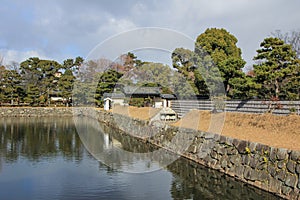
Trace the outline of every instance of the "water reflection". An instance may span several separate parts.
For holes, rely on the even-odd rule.
[[[178,155],[172,154],[164,149],[156,148],[152,145],[141,142],[141,140],[136,139],[116,129],[112,129],[97,121],[83,117],[76,117],[74,119],[79,136],[88,151],[98,160],[113,168],[123,172],[138,173],[143,173],[158,170],[166,166],[179,157]]]
[[[137,162],[129,157],[122,158],[122,163],[115,163],[114,168],[110,168],[95,160],[86,150],[76,131],[72,118],[5,118],[0,120],[0,197],[6,199],[132,199],[248,199],[277,199],[273,195],[248,186],[213,170],[209,170],[183,158],[177,160],[164,170],[143,174],[134,174],[122,173],[116,169],[127,163]],[[85,132],[91,143],[91,147],[103,152],[111,149],[118,148],[131,152],[145,152],[157,150],[154,146],[142,143],[136,139],[123,135],[119,132],[102,124],[98,124],[104,132]],[[85,120],[81,120],[81,127],[91,128],[90,124]],[[145,166],[150,163],[141,163]]]
[[[38,162],[42,158],[49,157],[47,158],[56,157],[59,153],[64,158],[79,161],[82,159],[83,146],[77,134],[71,118],[67,119],[47,118],[2,118],[0,121],[0,142],[1,156],[8,162],[15,162],[21,155],[32,161]]]

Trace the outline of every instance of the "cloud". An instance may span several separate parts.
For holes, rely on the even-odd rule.
[[[151,1],[140,1],[136,0],[122,1],[98,0],[83,1],[59,0],[47,0],[43,1],[31,0],[25,2],[16,0],[3,0],[0,9],[0,22],[1,26],[0,37],[0,49],[8,49],[21,53],[17,55],[23,56],[22,52],[38,52],[42,55],[60,60],[70,57],[81,56],[85,57],[96,45],[112,35],[139,27],[159,27],[173,29],[188,35],[193,39],[210,27],[224,27],[239,39],[238,45],[242,49],[243,55],[247,62],[251,64],[251,59],[255,54],[255,50],[259,47],[259,43],[273,31],[280,29],[284,31],[299,30],[300,11],[299,13],[300,1],[291,0],[287,4],[285,0],[242,0],[213,0],[207,1],[197,0],[185,1],[181,0]]]
[[[6,50],[2,49],[1,51],[0,49],[0,55],[2,59],[3,57],[3,65],[9,65],[13,62],[17,62],[19,63],[31,57],[38,57],[41,59],[51,59],[40,52],[31,50],[21,52],[23,51],[10,50]]]

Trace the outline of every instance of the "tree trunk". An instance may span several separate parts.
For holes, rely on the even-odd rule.
[[[231,89],[229,84],[227,84],[226,89],[226,94],[227,96],[230,90]]]
[[[279,94],[279,90],[280,92],[279,88],[279,84],[277,79],[275,79],[275,97],[278,98]]]

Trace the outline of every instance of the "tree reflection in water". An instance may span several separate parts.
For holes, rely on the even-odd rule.
[[[32,161],[38,161],[42,158],[53,158],[60,154],[66,159],[73,159],[79,162],[82,158],[83,148],[84,148],[76,132],[72,118],[67,119],[55,118],[45,118],[4,118],[0,119],[0,141],[0,147],[3,159],[9,162],[13,162],[17,160],[19,156],[25,157]]]

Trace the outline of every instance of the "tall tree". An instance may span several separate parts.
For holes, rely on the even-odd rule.
[[[245,74],[243,73],[242,68],[244,67],[245,63],[241,56],[241,49],[236,46],[237,40],[235,36],[234,36],[224,29],[211,28],[206,30],[206,31],[198,36],[195,45],[195,52],[197,55],[197,51],[204,51],[208,53],[211,57],[215,66],[219,68],[220,74],[223,79],[226,95],[233,98],[232,92],[230,90],[234,89],[234,85],[236,82],[240,82],[245,78]],[[240,79],[242,80],[235,80]]]
[[[197,63],[195,63],[195,59],[196,55],[193,51],[187,49],[181,48],[176,48],[172,53],[172,59],[173,67],[177,69],[179,73],[183,74],[183,75],[187,80],[187,81],[193,89],[195,93],[196,94],[205,96],[209,94],[208,89],[204,79],[203,78],[200,71],[197,68]]]
[[[20,100],[23,96],[23,91],[20,84],[21,82],[21,78],[19,73],[15,70],[8,70],[3,66],[1,66],[0,69],[0,102],[14,104],[18,104]]]
[[[73,104],[78,105],[89,105],[94,104],[95,100],[95,88],[97,88],[98,82],[99,79],[102,73],[111,65],[112,61],[102,58],[101,59],[95,60],[90,60],[83,63],[79,69],[79,73],[76,75],[76,79],[74,83],[74,87],[72,92],[73,98]]]
[[[98,84],[96,90],[95,95],[95,99],[97,104],[102,104],[102,97],[104,93],[108,93],[113,92],[114,89],[116,84],[121,77],[122,75],[122,73],[120,73],[114,70],[109,69],[101,74],[99,74],[100,76]]]
[[[71,70],[73,73],[78,74],[76,73],[80,70],[79,69],[83,63],[84,61],[85,60],[81,57],[76,57],[74,61],[74,59],[67,59],[63,61],[62,68],[66,70]]]
[[[70,69],[68,69],[64,71],[64,72],[61,76],[58,81],[58,88],[60,92],[60,96],[64,99],[66,100],[66,103],[68,106],[71,100],[73,87],[74,80],[75,82],[75,77]]]
[[[30,103],[33,104],[45,103],[50,90],[54,89],[56,86],[55,78],[55,74],[60,68],[61,70],[61,66],[58,62],[51,60],[41,60],[38,58],[30,58],[20,64],[21,74],[24,79],[23,83],[28,94],[25,100]]]
[[[299,93],[300,83],[299,79],[300,63],[295,51],[293,50],[291,45],[284,43],[284,41],[278,38],[269,37],[265,39],[260,45],[261,48],[257,50],[257,54],[254,58],[254,60],[258,60],[259,64],[254,65],[254,71],[256,78],[256,82],[262,86],[260,92],[259,90],[260,97],[266,98],[270,98],[291,99],[299,99]]]

